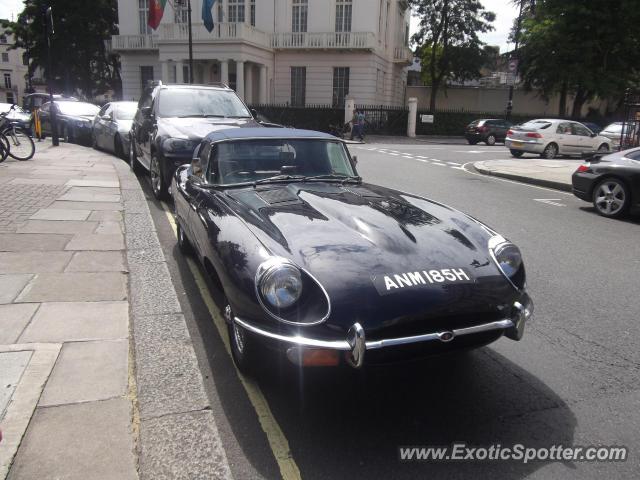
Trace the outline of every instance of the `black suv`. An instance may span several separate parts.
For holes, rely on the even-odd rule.
[[[142,167],[149,171],[154,195],[159,199],[166,197],[173,174],[178,166],[191,162],[193,152],[204,136],[213,131],[230,128],[247,127],[260,127],[251,112],[233,90],[226,86],[184,85],[164,85],[158,83],[146,88],[139,102],[132,126],[129,158],[132,168],[137,171]]]
[[[498,119],[480,119],[472,122],[465,128],[465,137],[470,145],[474,145],[480,142],[484,142],[488,145],[493,145],[497,142],[504,143],[507,132],[512,124],[506,120]]]

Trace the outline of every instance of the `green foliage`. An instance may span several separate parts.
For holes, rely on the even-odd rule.
[[[47,78],[52,73],[55,90],[71,94],[80,93],[89,99],[111,88],[118,92],[120,88],[119,63],[118,58],[105,49],[105,41],[112,35],[117,33],[117,0],[29,0],[16,22],[3,22],[5,27],[16,37],[16,47],[28,49],[30,58],[30,72],[33,74],[37,68],[41,68]],[[44,32],[43,12],[48,6],[52,7],[54,20],[55,32],[52,51],[52,72],[48,72],[46,38]]]
[[[419,31],[412,37],[417,46],[417,51],[422,61],[424,78],[432,87],[430,109],[435,110],[435,101],[439,88],[449,80],[468,80],[480,77],[480,68],[488,61],[489,53],[482,48],[484,44],[478,39],[478,33],[489,31],[493,29],[491,25],[495,18],[495,14],[484,10],[480,1],[476,0],[411,0],[410,3],[420,20]]]

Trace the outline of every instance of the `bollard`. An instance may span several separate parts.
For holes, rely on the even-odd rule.
[[[417,103],[418,101],[416,97],[412,97],[408,99],[408,106],[409,110],[408,119],[407,132],[407,136],[412,138],[416,136],[417,107]]]

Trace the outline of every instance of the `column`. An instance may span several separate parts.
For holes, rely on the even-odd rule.
[[[229,83],[229,64],[228,60],[220,60],[220,68],[221,80],[220,78],[221,83],[228,85]]]
[[[249,105],[253,103],[253,64],[247,63],[245,66],[245,102]]]
[[[178,70],[176,76],[177,83],[181,83],[185,84],[189,83],[188,72],[188,63],[182,62],[178,62],[177,64],[177,68]]]
[[[415,137],[416,135],[417,108],[418,99],[414,97],[410,97],[408,100],[408,104],[409,112],[408,116],[407,137]]]
[[[266,65],[260,65],[259,74],[259,97],[258,101],[260,104],[264,104],[268,103],[267,96],[267,69]]]
[[[345,115],[344,119],[345,119],[344,123],[348,123],[352,120],[355,108],[355,99],[349,95],[345,98]]]
[[[168,61],[165,61],[161,62],[161,81],[165,84],[170,83],[169,69],[170,65]]]
[[[245,61],[236,61],[236,92],[240,98],[244,100],[245,96],[244,85],[244,71]]]

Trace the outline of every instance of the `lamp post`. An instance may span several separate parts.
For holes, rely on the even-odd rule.
[[[513,69],[513,79],[509,87],[509,91],[508,100],[506,108],[506,120],[510,120],[513,107],[513,102],[514,86],[516,79],[518,75],[519,63],[518,58],[518,52],[519,38],[521,25],[522,15],[524,0],[520,0],[519,13],[517,19],[517,23],[515,35],[515,43],[513,53],[513,59],[509,63],[510,68],[514,61],[516,66]]]
[[[52,145],[55,146],[59,146],[59,142],[57,126],[57,115],[53,97],[53,83],[52,79],[53,73],[53,65],[51,51],[54,32],[54,28],[52,8],[48,7],[44,12],[43,18],[44,22],[47,50],[47,55],[48,73],[47,77],[50,106]]]
[[[188,76],[189,80],[189,84],[194,84],[193,73],[193,49],[192,26],[192,13],[191,0],[186,0],[187,11],[188,31],[188,44],[189,66],[189,72]],[[175,0],[175,5],[185,6],[185,0]]]

